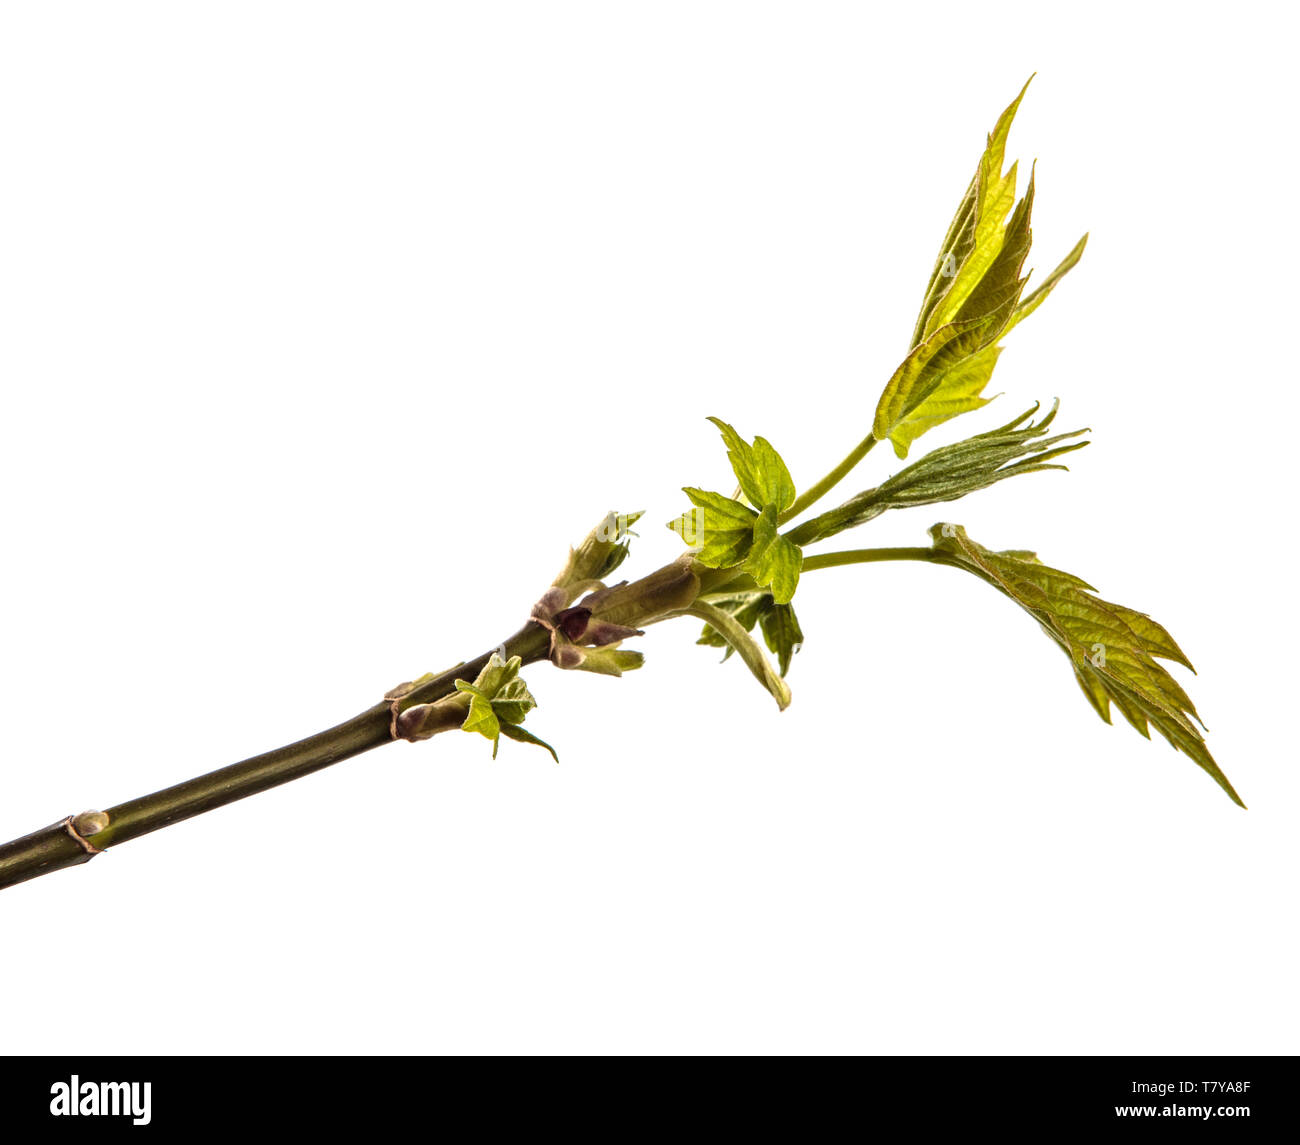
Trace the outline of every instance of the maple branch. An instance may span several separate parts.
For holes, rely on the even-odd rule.
[[[393,741],[390,705],[383,701],[339,725],[296,742],[99,812],[82,812],[0,847],[0,888],[86,862],[111,847],[301,777]],[[493,654],[489,652],[427,680],[409,694],[411,702],[431,702],[452,693],[456,678],[475,678]],[[550,634],[532,621],[503,643],[508,656],[519,655],[525,664],[546,659]]]

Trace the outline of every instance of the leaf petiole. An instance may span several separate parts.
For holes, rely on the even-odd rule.
[[[793,519],[816,502],[839,483],[871,450],[878,443],[873,433],[869,434],[833,469],[819,481],[804,491],[778,519],[778,524],[782,525]]]
[[[806,556],[802,567],[804,572],[856,564],[906,560],[917,560],[942,563],[942,554],[937,554],[932,547],[915,546],[911,547],[874,548],[840,551]]]

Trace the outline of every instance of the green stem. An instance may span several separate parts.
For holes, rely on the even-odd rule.
[[[942,562],[945,556],[930,547],[919,546],[849,550],[805,556],[802,568],[803,572],[848,565],[889,561],[916,560],[931,562]]]
[[[812,505],[839,483],[877,444],[877,439],[872,435],[868,435],[833,469],[824,477],[798,497],[788,510],[780,516],[778,524],[784,524],[793,519]]]
[[[946,555],[931,548],[917,547],[874,548],[805,555],[801,571],[806,572],[849,565],[889,561],[916,560],[934,563],[951,563]],[[701,574],[702,589],[701,596],[758,591],[758,587],[748,574],[741,573],[735,568],[719,570],[704,570],[708,575]],[[669,619],[685,614],[679,611],[656,619]]]
[[[0,889],[66,867],[82,864],[103,850],[180,821],[290,781],[393,741],[388,703],[379,703],[345,723],[281,748],[217,770],[154,793],[106,809],[107,825],[91,834],[81,834],[77,826],[92,821],[89,815],[71,817],[0,847]],[[452,693],[456,678],[474,679],[492,656],[491,651],[442,673],[409,694],[413,702],[431,702]],[[507,658],[517,654],[528,664],[547,658],[549,632],[531,621],[504,643]]]

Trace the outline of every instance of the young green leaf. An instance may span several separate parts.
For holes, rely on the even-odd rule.
[[[935,264],[913,335],[912,350],[886,387],[879,402],[872,432],[876,440],[891,439],[898,457],[906,457],[913,440],[940,423],[988,403],[982,395],[1001,354],[997,341],[1038,306],[1079,259],[1086,243],[1086,235],[1036,292],[1021,299],[1027,280],[1020,275],[1032,241],[1030,224],[1034,195],[1033,174],[1023,199],[1015,202],[1017,164],[1002,172],[1007,136],[1025,89],[1003,113],[989,138],[975,177],[962,200]]]
[[[644,654],[638,651],[621,649],[617,644],[595,647],[567,644],[560,647],[554,662],[563,669],[578,670],[619,677],[626,671],[631,671],[643,667],[645,661]]]
[[[697,552],[698,563],[710,568],[743,567],[761,588],[770,586],[778,604],[788,603],[796,590],[803,553],[778,531],[779,516],[795,502],[796,490],[788,469],[774,448],[761,436],[749,445],[729,424],[710,417],[722,434],[732,466],[742,491],[755,508],[721,494],[690,487],[683,489],[697,508],[667,525]]]
[[[777,508],[770,503],[763,510],[754,524],[752,548],[743,568],[760,588],[770,587],[776,604],[788,604],[794,595],[803,561],[802,551],[787,538],[779,534],[777,527]]]
[[[787,674],[794,654],[800,650],[804,638],[792,605],[775,603],[771,594],[767,592],[748,591],[713,597],[708,602],[715,608],[728,615],[747,633],[759,624],[768,649],[777,656],[781,677]],[[712,625],[705,623],[697,644],[725,648],[724,663],[733,654],[734,648]]]
[[[776,506],[778,514],[788,508],[795,498],[795,486],[784,461],[767,440],[757,436],[752,445],[744,441],[732,426],[713,416],[707,419],[718,427],[728,448],[728,457],[742,491],[753,506],[761,508],[771,504]]]
[[[493,745],[493,758],[496,759],[498,738],[500,733],[500,723],[489,699],[477,689],[463,681],[455,681],[456,689],[469,697],[470,707],[460,728],[467,732],[477,732],[491,741]]]
[[[997,249],[988,266],[980,274],[973,287],[953,316],[953,321],[994,316],[996,325],[1003,329],[1019,303],[1025,283],[1021,278],[1021,271],[1031,245],[1030,221],[1035,193],[1034,177],[1032,172],[1025,195],[1016,205],[1004,228],[999,226]],[[1014,173],[1010,185],[1014,192]]]
[[[685,486],[683,490],[696,508],[669,523],[668,527],[678,534],[688,546],[696,550],[696,559],[707,568],[725,568],[740,564],[747,557],[753,542],[753,531],[757,513],[735,500],[718,493]]]
[[[490,701],[494,712],[501,723],[512,725],[522,724],[526,716],[537,704],[522,678],[516,677],[502,686]]]
[[[769,592],[759,591],[748,591],[710,597],[708,602],[729,615],[747,632],[751,632],[759,622],[775,605]],[[706,623],[696,644],[725,648],[723,659],[724,663],[734,652],[734,648],[710,625]]]
[[[804,638],[793,607],[789,604],[776,604],[760,617],[760,625],[768,649],[776,655],[781,676],[786,676],[794,655],[801,650]]]
[[[532,744],[543,748],[551,754],[558,765],[558,755],[551,745],[520,726],[508,724],[503,724],[500,729],[501,734],[517,742]]]
[[[937,524],[930,530],[937,559],[980,576],[1028,611],[1068,655],[1082,691],[1102,719],[1109,724],[1111,700],[1138,731],[1148,738],[1151,724],[1177,749],[1187,754],[1214,779],[1237,804],[1245,806],[1205,746],[1200,719],[1189,697],[1155,658],[1170,660],[1191,668],[1191,664],[1167,631],[1143,613],[1099,599],[1090,585],[1075,576],[1041,564],[1033,553],[1019,550],[992,552],[970,539],[960,525]]]
[[[564,609],[582,594],[602,587],[605,579],[621,565],[628,555],[631,536],[635,536],[630,527],[644,514],[640,512],[621,514],[610,511],[576,548],[570,548],[566,564],[534,608],[534,619],[540,620]]]
[[[491,702],[502,688],[517,678],[523,662],[519,656],[512,657],[507,661],[503,660],[499,654],[494,653],[475,680],[472,685],[460,680],[454,682],[458,690],[478,693]]]
[[[1038,404],[999,428],[932,451],[875,488],[864,491],[838,507],[805,522],[788,535],[796,545],[808,545],[864,523],[887,511],[953,500],[1019,474],[1067,467],[1051,463],[1055,458],[1088,445],[1088,441],[1070,441],[1088,431],[1084,429],[1042,438],[1057,414],[1057,405],[1037,424],[1030,420],[1039,408]]]
[[[894,424],[887,434],[894,445],[896,456],[906,457],[914,441],[929,430],[958,415],[980,409],[992,400],[983,396],[1004,347],[993,341],[946,368],[942,364],[934,370],[937,382],[925,397],[905,416]]]
[[[1080,260],[1088,242],[1089,235],[1085,233],[1061,263],[1046,277],[1042,283],[1022,299],[1003,332],[1007,333],[1036,309],[1047,297],[1061,280]]]
[[[702,600],[697,600],[688,611],[712,627],[741,657],[745,664],[775,699],[780,709],[784,710],[791,702],[791,693],[788,687],[751,636],[732,615]]]
[[[993,346],[1000,333],[999,314],[951,323],[939,328],[909,354],[885,386],[878,403],[872,433],[877,440],[892,439],[898,457],[905,457],[913,439],[947,418],[985,404],[979,393],[990,378],[995,357],[989,354],[978,364],[970,360]]]
[[[519,674],[523,662],[518,655],[505,662],[495,652],[472,684],[463,680],[455,680],[454,685],[460,696],[469,698],[469,705],[460,728],[467,732],[477,732],[492,742],[494,760],[497,754],[500,735],[523,742],[535,743],[556,754],[551,747],[519,727],[529,712],[538,705]],[[448,707],[457,704],[457,697],[451,697],[427,706],[431,710],[430,729],[439,723],[436,710],[439,706]],[[403,715],[408,716],[417,709],[411,709]]]
[[[1003,223],[1015,203],[1017,163],[1004,173],[1002,169],[1010,129],[1031,77],[1014,101],[1004,110],[988,139],[975,176],[963,197],[935,264],[914,332],[912,346],[917,346],[938,329],[954,320],[1000,252],[1003,244]]]

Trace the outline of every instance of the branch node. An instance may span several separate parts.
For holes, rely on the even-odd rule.
[[[75,816],[70,816],[63,821],[63,825],[68,833],[88,855],[102,854],[102,849],[93,845],[87,837],[103,831],[110,823],[109,817],[105,812],[90,809]]]

